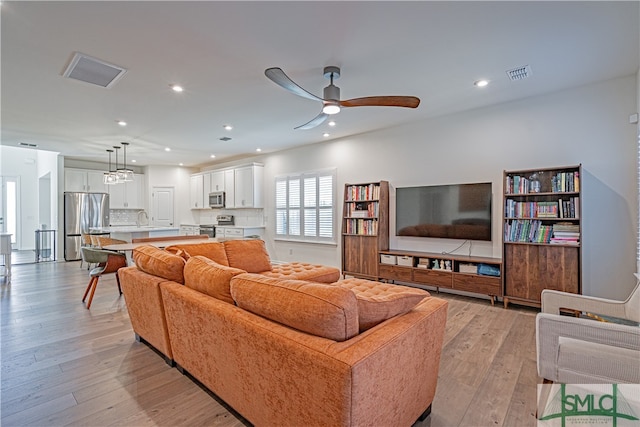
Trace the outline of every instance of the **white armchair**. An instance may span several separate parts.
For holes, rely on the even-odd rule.
[[[541,300],[541,310],[536,319],[537,368],[539,376],[546,380],[561,383],[640,383],[640,304],[640,280],[626,301],[617,301],[550,290],[543,290]],[[560,315],[562,309],[624,320],[623,324],[565,315]]]

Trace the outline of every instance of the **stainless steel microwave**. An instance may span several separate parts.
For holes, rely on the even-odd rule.
[[[224,208],[225,206],[225,195],[224,191],[217,191],[219,192],[215,192],[209,193],[209,207],[212,208]]]

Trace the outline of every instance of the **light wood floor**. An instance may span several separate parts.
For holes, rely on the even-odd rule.
[[[90,311],[80,301],[88,280],[87,269],[81,269],[78,262],[55,262],[14,266],[10,285],[0,277],[1,361],[0,423],[3,427],[16,426],[243,426],[242,422],[195,383],[166,364],[161,357],[145,345],[135,341],[123,298],[118,297],[114,275],[102,277]],[[537,376],[535,362],[535,310],[513,306],[506,310],[485,300],[439,294],[450,302],[446,332],[437,391],[431,416],[415,427],[464,426],[534,426]]]

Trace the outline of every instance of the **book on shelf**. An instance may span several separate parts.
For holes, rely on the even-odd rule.
[[[370,219],[345,219],[345,234],[370,235],[377,235],[378,231],[378,222],[374,220]]]
[[[379,203],[375,202],[347,202],[346,207],[345,216],[349,217],[366,218],[374,218],[378,217],[379,213]]]
[[[549,243],[552,235],[552,226],[543,224],[541,220],[514,220],[505,222],[504,235],[504,242],[510,242],[537,243]]]
[[[529,193],[529,179],[519,175],[512,176],[507,174],[505,184],[505,193],[510,194],[525,194]]]
[[[380,185],[376,183],[361,185],[348,185],[346,188],[346,193],[347,201],[368,200],[378,200],[380,196]]]
[[[555,174],[552,178],[552,192],[580,192],[580,180],[579,171],[574,171],[572,172],[559,172]]]
[[[568,245],[579,245],[580,237],[580,229],[579,225],[571,223],[561,222],[553,225],[553,234],[551,239],[549,243],[553,244]]]

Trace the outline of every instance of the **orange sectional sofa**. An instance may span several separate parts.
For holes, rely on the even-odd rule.
[[[224,246],[205,248],[197,255],[194,247],[168,248],[164,251],[151,247],[143,247],[133,253],[136,266],[121,269],[119,273],[134,332],[214,393],[255,426],[285,426],[302,425],[351,426],[410,425],[429,414],[435,392],[446,319],[447,303],[419,289],[354,279],[337,281],[339,276],[331,276],[330,267],[286,266],[264,270],[268,257],[262,241],[237,240],[214,244]],[[293,279],[296,274],[316,277],[332,283]],[[239,262],[241,252],[251,259]]]

